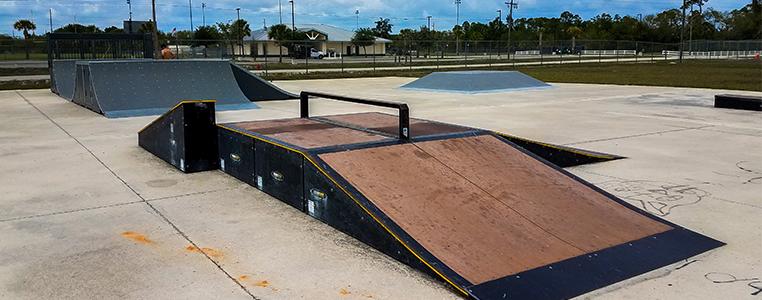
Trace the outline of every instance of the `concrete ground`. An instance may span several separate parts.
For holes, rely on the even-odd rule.
[[[178,298],[207,299],[459,299],[458,294],[440,282],[407,267],[219,171],[185,175],[137,147],[137,131],[156,117],[107,119],[42,90],[0,92],[0,254],[0,299]],[[627,156],[627,159],[572,168],[572,172],[657,215],[729,244],[706,254],[583,296],[604,299],[756,299],[762,296],[762,157],[762,113],[711,108],[713,94],[726,91],[673,88],[556,84],[551,89],[494,94],[468,95],[397,90],[411,78],[377,78],[276,82],[290,91],[310,90],[410,103],[412,116],[496,130],[538,140]],[[218,113],[219,122],[298,117],[297,101],[261,102],[262,109]],[[368,107],[325,100],[314,100],[313,113],[332,114],[376,110]]]

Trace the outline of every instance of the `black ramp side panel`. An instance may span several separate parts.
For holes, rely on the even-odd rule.
[[[254,140],[250,137],[222,128],[218,128],[219,158],[220,169],[226,173],[248,184],[256,187],[255,160],[255,155]]]
[[[242,92],[247,96],[250,101],[286,100],[291,99],[298,99],[299,96],[288,92],[257,76],[245,69],[235,64],[231,63],[230,65],[234,76]]]
[[[219,165],[218,156],[218,148],[217,131],[215,115],[214,102],[195,102],[182,104],[183,110],[183,123],[185,155],[185,172],[196,172],[217,169]]]
[[[161,114],[179,102],[185,100],[216,100],[218,110],[245,109],[258,108],[240,90],[231,71],[228,60],[147,60],[127,61],[95,61],[89,62],[90,73],[97,102],[106,117],[126,117],[157,114]]]
[[[52,62],[51,83],[51,91],[68,100],[72,100],[74,96],[74,92],[76,71],[76,60],[55,60]]]
[[[175,108],[160,117],[140,131],[138,137],[138,142],[141,147],[184,172],[188,173],[218,169],[217,136],[214,113],[214,102],[190,101],[182,103]]]
[[[758,97],[742,95],[733,95],[724,94],[720,95],[715,95],[715,108],[741,109],[740,110],[762,111],[762,97]]]
[[[551,87],[550,85],[517,71],[454,71],[450,72],[435,72],[404,85],[400,88],[406,89],[442,92],[469,93],[469,94],[503,92],[527,89],[534,89]]]
[[[304,160],[302,155],[268,143],[260,141],[255,141],[255,148],[256,152],[255,156],[256,162],[255,164],[257,177],[257,188],[274,197],[302,211],[304,210],[303,191],[303,162]]]
[[[505,134],[499,133],[495,133],[500,137],[505,139],[544,159],[557,166],[563,168],[609,161],[625,158],[621,156],[595,152],[586,150],[563,146],[544,143]]]
[[[669,231],[581,256],[477,285],[467,289],[476,299],[566,299],[578,296],[615,283],[685,259],[724,245],[723,243],[683,228],[677,228]]]

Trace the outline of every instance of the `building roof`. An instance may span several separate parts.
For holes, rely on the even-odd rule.
[[[297,30],[304,31],[315,31],[325,35],[327,41],[344,42],[350,42],[355,33],[355,32],[334,26],[323,24],[295,24]],[[268,38],[267,29],[259,29],[251,32],[251,36],[244,38],[248,41],[269,41],[273,39]],[[387,39],[376,37],[377,42],[387,43],[392,41]]]

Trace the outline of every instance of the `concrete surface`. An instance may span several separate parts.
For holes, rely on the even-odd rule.
[[[45,90],[0,92],[0,267],[0,299],[114,299],[119,298],[192,299],[460,299],[452,289],[389,258],[355,240],[218,171],[185,175],[137,147],[137,132],[155,117],[108,119],[66,101]],[[628,156],[623,160],[571,168],[572,172],[645,209],[678,224],[728,243],[725,247],[582,297],[608,299],[755,299],[762,296],[762,255],[762,113],[711,108],[713,94],[728,92],[696,89],[558,84],[545,90],[473,95],[418,92],[396,89],[411,78],[377,78],[276,82],[291,92],[306,90],[408,102],[412,116],[491,129],[535,139]],[[261,102],[262,110],[218,112],[219,122],[298,117],[298,101]],[[314,114],[332,114],[377,110],[369,107],[326,100],[312,100]]]

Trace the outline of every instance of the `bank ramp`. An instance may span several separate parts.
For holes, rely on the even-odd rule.
[[[113,61],[101,60],[53,60],[52,79],[52,90],[61,96],[91,110],[111,118],[161,114],[181,101],[189,99],[217,99],[217,109],[222,110],[253,109],[259,107],[251,102],[260,101],[294,99],[298,96],[289,93],[226,60],[155,60],[138,59]]]
[[[403,104],[303,92],[301,118],[215,124],[213,102],[185,103],[151,124],[139,134],[142,147],[166,160],[168,153],[196,152],[194,160],[184,159],[182,166],[173,165],[186,172],[219,169],[312,216],[402,262],[442,280],[464,295],[477,299],[557,299],[574,297],[691,257],[724,244],[646,213],[541,158],[548,153],[533,153],[493,132],[450,124],[410,118],[407,106]],[[309,115],[309,97],[319,97],[398,109],[398,115],[368,113],[315,117]],[[195,134],[165,138],[170,129],[166,118],[175,120],[190,111],[194,113],[187,120],[201,124],[174,124],[203,132],[216,127],[218,136],[207,143],[187,143],[182,140]],[[178,149],[179,145],[218,144],[217,148]],[[587,150],[553,149],[555,156],[568,152],[584,156]]]

